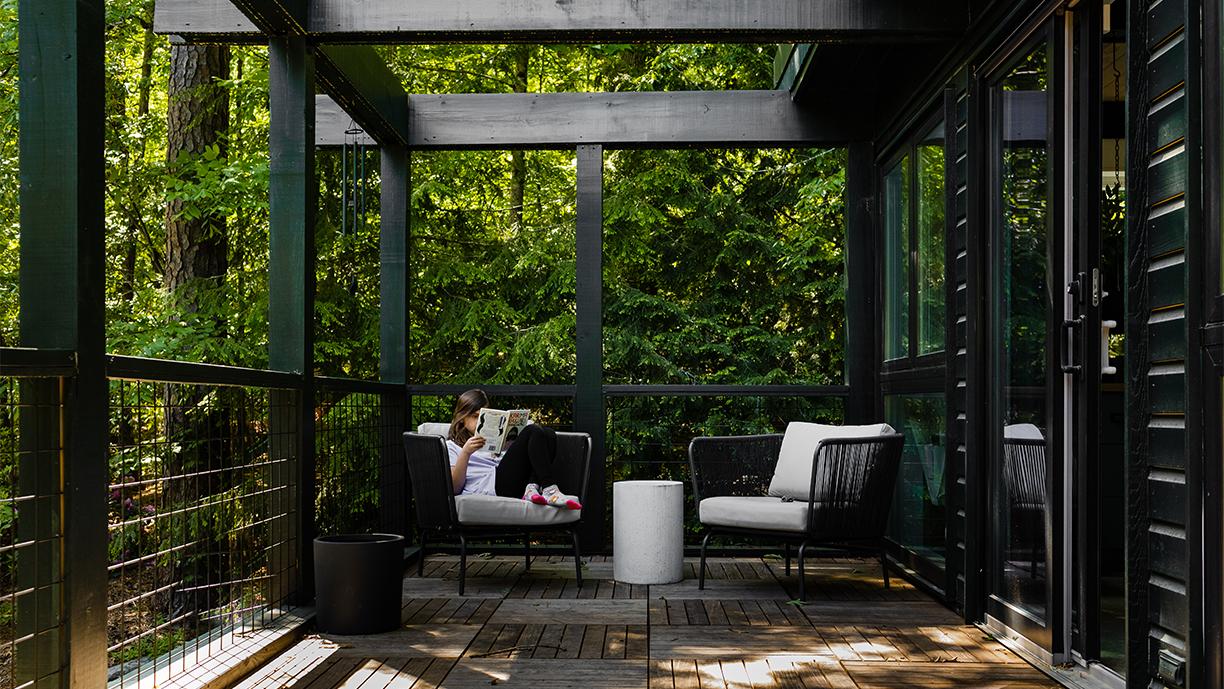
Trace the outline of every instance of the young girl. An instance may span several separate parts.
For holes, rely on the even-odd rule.
[[[538,504],[576,510],[581,508],[578,498],[561,492],[553,477],[556,458],[556,435],[554,430],[535,424],[526,426],[499,458],[479,450],[485,443],[484,437],[474,435],[480,409],[489,405],[485,392],[475,389],[464,392],[457,400],[447,442],[450,458],[452,484],[456,494],[482,494],[521,498]]]

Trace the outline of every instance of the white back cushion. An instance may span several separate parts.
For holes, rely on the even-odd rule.
[[[1023,423],[1009,425],[1004,427],[1004,439],[1029,440],[1044,440],[1044,436],[1038,427],[1030,423]]]
[[[813,460],[818,444],[828,438],[865,437],[895,433],[887,423],[855,426],[835,426],[804,422],[790,422],[786,429],[774,475],[769,488],[769,494],[778,497],[788,497],[807,501],[811,487]]]
[[[425,422],[418,426],[417,432],[421,434],[439,435],[445,438],[449,435],[450,424],[446,423],[430,422]]]

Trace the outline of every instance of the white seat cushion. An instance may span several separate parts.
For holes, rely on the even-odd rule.
[[[895,433],[887,423],[855,426],[835,426],[803,422],[791,422],[786,429],[775,470],[768,492],[773,496],[794,498],[807,501],[811,487],[813,458],[820,442],[829,438],[867,437]]]
[[[464,525],[525,526],[535,526],[561,524],[578,521],[581,515],[581,510],[561,509],[545,505],[537,505],[523,499],[479,494],[455,496],[456,508],[459,522]]]
[[[449,434],[450,424],[446,423],[429,422],[419,424],[417,431],[420,434],[438,435],[446,438]]]
[[[704,498],[699,505],[699,518],[702,525],[796,532],[805,532],[807,527],[808,507],[806,500],[785,502],[781,498],[764,496],[742,497],[724,497]]]

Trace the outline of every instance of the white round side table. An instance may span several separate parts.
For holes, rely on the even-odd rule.
[[[613,484],[613,536],[614,580],[632,584],[661,584],[679,582],[683,577],[683,484],[678,481],[647,480],[643,481],[618,481]]]

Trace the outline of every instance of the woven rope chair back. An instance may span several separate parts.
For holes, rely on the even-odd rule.
[[[419,527],[423,529],[447,529],[458,525],[448,455],[444,439],[440,436],[405,432],[404,437],[405,456],[408,468]]]
[[[893,498],[893,489],[899,466],[904,437],[900,433],[867,438],[833,438],[821,442],[816,452],[816,464],[812,479],[812,493],[817,500],[810,513],[809,532],[822,538],[845,540],[865,540],[883,538]]]
[[[1046,495],[1046,442],[1042,439],[1026,439],[1004,438],[1003,472],[1010,505],[1034,509],[1044,508],[1047,504]]]
[[[783,438],[782,434],[719,437],[715,436],[693,438],[689,450],[691,479],[693,484],[693,494],[696,502],[707,497],[734,496],[760,496],[766,494],[777,463]]]

